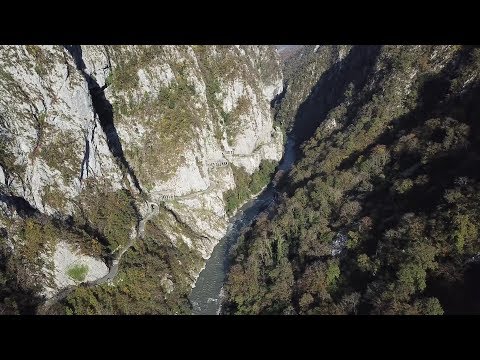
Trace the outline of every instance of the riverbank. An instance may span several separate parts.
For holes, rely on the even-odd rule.
[[[276,192],[275,186],[271,182],[258,193],[258,194],[245,202],[230,219],[230,224],[226,234],[215,247],[210,257],[206,262],[205,266],[197,278],[189,298],[193,308],[193,314],[210,315],[215,315],[219,313],[221,308],[221,293],[228,268],[228,255],[231,249],[237,242],[239,237],[245,228],[251,224],[261,212],[265,210],[274,201]],[[296,155],[295,150],[295,141],[293,137],[289,137],[286,141],[284,155],[277,168],[277,172],[280,171],[288,172],[295,160]]]

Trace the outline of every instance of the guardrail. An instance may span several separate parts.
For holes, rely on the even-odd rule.
[[[228,165],[228,161],[226,160],[221,160],[217,161],[214,161],[209,163],[208,166],[211,167],[219,167],[226,166]]]
[[[175,199],[175,195],[171,194],[160,194],[159,197],[160,200],[171,200]]]

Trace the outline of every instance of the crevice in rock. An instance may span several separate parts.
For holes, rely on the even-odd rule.
[[[85,151],[84,156],[82,161],[80,177],[79,178],[79,179],[81,182],[84,177],[84,171],[86,171],[86,176],[87,178],[89,173],[88,170],[89,157],[90,149],[90,142],[85,134],[84,138],[85,142]]]
[[[94,121],[90,139],[89,140],[87,134],[84,135],[85,145],[85,151],[83,161],[82,159],[82,164],[80,176],[79,180],[81,181],[85,178],[89,176],[89,170],[91,170],[90,165],[89,167],[90,153],[90,145],[94,143],[95,131],[97,126],[97,122]],[[86,170],[86,176],[83,175]]]
[[[65,81],[68,80],[68,79],[70,75],[70,67],[65,53],[63,54],[64,59],[64,63],[66,67],[67,72],[66,76]]]
[[[95,78],[94,78],[86,72],[86,66],[82,57],[82,50],[80,45],[64,45],[65,48],[70,54],[74,60],[77,67],[81,72],[87,82],[92,102],[95,112],[98,116],[101,126],[106,136],[109,149],[111,153],[117,160],[121,168],[125,170],[130,176],[135,186],[141,194],[142,190],[138,180],[132,168],[126,159],[117,129],[115,127],[113,113],[113,108],[109,101],[106,99],[104,91],[105,86],[101,88]]]
[[[35,119],[36,125],[37,137],[35,145],[33,150],[31,154],[31,158],[33,159],[37,157],[40,151],[40,149],[44,134],[44,129],[41,122],[40,118],[37,114],[33,113],[32,114],[33,118]]]
[[[180,219],[178,215],[176,214],[174,210],[170,209],[165,206],[163,208],[174,217],[175,221],[181,226],[191,233],[193,235],[199,238],[210,240],[209,239],[208,237],[201,234],[192,229],[192,227]]]
[[[108,63],[108,67],[106,67],[111,69],[112,67],[111,63],[110,54],[107,46],[104,45],[104,48]]]
[[[173,216],[176,222],[182,225],[185,225],[180,219],[176,213],[172,209],[168,208],[165,206],[164,205],[164,209]]]
[[[287,81],[285,81],[283,85],[283,87],[282,91],[274,96],[270,103],[271,108],[278,112],[280,105],[286,94],[288,85]]]
[[[40,214],[39,210],[30,204],[27,200],[22,197],[0,193],[0,202],[4,202],[9,208],[13,208],[22,218],[31,217]]]

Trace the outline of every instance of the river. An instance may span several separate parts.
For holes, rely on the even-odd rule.
[[[255,218],[260,213],[272,203],[276,190],[274,184],[270,183],[256,198],[251,200],[239,209],[234,217],[232,217],[226,234],[215,247],[210,257],[207,261],[204,270],[201,272],[189,297],[193,307],[193,315],[212,315],[219,314],[221,306],[223,285],[228,268],[228,254],[232,247],[237,241],[244,228],[250,225]],[[295,141],[292,137],[288,137],[285,147],[284,155],[276,171],[288,171],[292,166],[296,156],[295,145]]]

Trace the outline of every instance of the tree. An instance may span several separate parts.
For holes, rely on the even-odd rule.
[[[457,214],[453,220],[453,224],[455,228],[452,236],[455,242],[455,245],[458,252],[462,253],[464,249],[465,243],[472,241],[477,238],[478,231],[476,227],[470,220],[468,215]]]
[[[419,309],[420,314],[425,315],[443,315],[444,311],[438,299],[434,297],[430,297],[425,299],[417,300],[414,305],[415,307]]]
[[[365,254],[359,254],[357,258],[357,262],[358,266],[361,270],[366,272],[371,270],[371,265],[369,257]]]
[[[361,206],[359,202],[357,201],[347,201],[341,208],[340,213],[339,215],[343,222],[347,223],[351,221],[359,214],[361,210]]]

